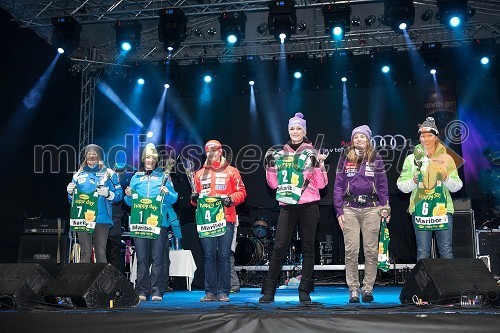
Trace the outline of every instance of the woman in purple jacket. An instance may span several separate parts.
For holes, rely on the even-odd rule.
[[[378,244],[381,216],[386,217],[387,222],[390,218],[390,214],[387,179],[384,168],[384,163],[371,144],[371,130],[366,124],[353,129],[351,137],[351,143],[339,160],[334,188],[334,204],[337,214],[337,219],[344,236],[346,280],[350,292],[349,303],[359,303],[359,287],[358,258],[360,243],[360,230],[363,237],[363,247],[365,259],[365,265],[362,295],[362,302],[370,302],[374,300],[372,292],[377,273],[378,253]]]
[[[328,181],[324,164],[325,155],[319,154],[310,141],[305,137],[306,131],[306,122],[303,118],[302,113],[297,113],[289,120],[288,127],[290,140],[281,151],[269,151],[266,155],[266,179],[269,186],[277,190],[276,197],[280,204],[281,208],[278,221],[274,247],[267,278],[263,281],[262,292],[263,296],[259,299],[259,303],[269,303],[273,302],[282,263],[292,237],[296,224],[300,224],[301,242],[303,259],[302,266],[302,276],[299,288],[299,299],[302,304],[311,304],[309,293],[314,290],[314,282],[312,278],[314,267],[314,248],[316,229],[319,217],[319,209],[318,202],[320,198],[319,190],[325,187]]]

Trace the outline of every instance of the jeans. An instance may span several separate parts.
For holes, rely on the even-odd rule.
[[[110,227],[108,224],[96,223],[94,234],[92,235],[86,232],[77,232],[78,237],[81,250],[80,263],[90,263],[91,256],[92,252],[92,245],[94,245],[95,257],[96,263],[107,263],[106,254],[107,239]]]
[[[447,230],[442,230],[434,231],[436,235],[436,241],[439,252],[440,258],[453,258],[452,240],[453,218],[452,214],[448,213],[448,225],[449,225]],[[412,214],[412,220],[415,228],[415,232],[417,249],[417,261],[421,259],[429,258],[430,254],[432,238],[432,231],[425,231],[417,230],[415,222],[415,216],[416,215]]]
[[[165,227],[161,227],[160,236],[156,239],[134,238],[135,249],[137,256],[137,273],[136,290],[140,296],[141,295],[162,296],[165,290],[165,280],[164,257],[165,246],[166,242],[167,230]]]
[[[231,245],[233,237],[234,227],[234,223],[226,222],[227,231],[223,236],[200,238],[200,241],[203,248],[205,261],[205,292],[215,295],[225,294],[228,295],[230,291],[231,283],[231,258],[232,254],[231,249]]]
[[[312,279],[314,267],[315,253],[314,247],[315,243],[316,230],[319,218],[319,207],[317,202],[303,204],[283,206],[280,211],[278,221],[274,248],[271,260],[268,275],[268,279],[277,280],[280,274],[284,257],[287,251],[294,232],[296,224],[299,223],[300,229],[300,234],[302,250],[302,279]]]
[[[344,216],[345,220],[343,230],[345,249],[345,258],[346,282],[350,290],[358,290],[360,285],[359,281],[358,262],[360,243],[360,233],[362,234],[363,242],[363,248],[365,260],[364,265],[365,265],[363,285],[362,290],[372,292],[377,274],[378,254],[380,223],[381,219],[378,213],[380,207],[353,208],[351,207],[344,207]]]

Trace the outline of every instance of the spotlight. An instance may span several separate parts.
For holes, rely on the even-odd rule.
[[[159,41],[163,43],[163,46],[166,51],[170,53],[179,48],[180,44],[186,40],[187,36],[187,18],[181,8],[166,8],[158,11],[160,18],[158,25],[158,35]]]
[[[471,44],[472,55],[475,59],[479,60],[481,64],[486,65],[490,62],[490,57],[496,55],[496,42],[495,38],[482,38],[480,39],[474,39]]]
[[[150,138],[152,138],[154,134],[152,131],[148,131],[147,133],[147,137]]]
[[[51,41],[53,46],[57,48],[59,53],[67,53],[71,53],[74,49],[78,48],[80,41],[80,35],[82,28],[78,21],[74,18],[70,16],[66,16],[64,17],[54,17],[50,20],[53,26],[52,35]],[[58,49],[64,50],[62,52]]]
[[[267,23],[261,23],[261,24],[257,26],[257,30],[258,34],[262,35],[266,33],[268,29],[268,27]]]
[[[386,25],[384,14],[380,14],[378,17],[378,20],[380,24]]]
[[[237,12],[223,12],[219,15],[219,19],[221,34],[221,40],[226,41],[228,45],[233,45],[237,43],[245,38],[245,27],[247,19],[246,15],[242,10]]]
[[[269,33],[273,35],[275,39],[284,43],[286,39],[290,39],[291,35],[296,33],[297,23],[297,19],[294,0],[281,0],[279,1],[270,1],[268,4],[269,9],[268,20],[268,27]]]
[[[138,84],[140,85],[144,85],[145,84],[145,80],[143,78],[139,78],[137,81]]]
[[[342,77],[341,80],[342,82],[346,82],[347,80],[347,78],[346,77]]]
[[[249,82],[250,87],[251,85],[252,87],[255,83],[255,81],[251,80]]]
[[[432,68],[430,71],[430,74],[435,75],[437,73],[436,69]]]
[[[401,30],[405,30],[407,27],[407,23],[403,22],[399,24],[399,29]]]
[[[354,27],[356,27],[360,26],[361,23],[360,18],[359,16],[354,16],[351,21],[351,25]]]
[[[301,52],[299,53],[291,53],[287,54],[287,58],[286,63],[288,71],[295,79],[300,79],[304,73],[308,71],[308,65],[309,55],[305,52]]]
[[[118,20],[115,22],[116,38],[116,45],[124,51],[128,52],[133,50],[140,45],[140,40],[142,25],[136,18],[132,20]]]
[[[433,11],[431,9],[427,9],[421,14],[421,18],[422,20],[427,22],[428,21],[432,18],[433,14]]]
[[[198,37],[202,37],[203,35],[203,29],[199,28],[196,28],[194,32],[195,36]]]
[[[365,18],[365,24],[367,27],[371,27],[375,23],[377,19],[376,19],[375,15],[369,15],[369,16]]]
[[[57,50],[57,52],[60,54],[62,54],[66,51],[62,48],[60,46]]]
[[[485,56],[486,57],[482,57],[480,61],[482,65],[487,65],[489,62],[489,58]]]
[[[390,64],[393,63],[396,51],[395,47],[376,47],[370,51],[370,56],[376,67],[380,68],[383,73],[390,73]]]
[[[260,79],[261,63],[260,56],[254,55],[247,55],[242,57],[241,61],[242,63],[242,78],[246,83],[247,81],[250,85],[254,85],[250,82],[254,82]]]
[[[385,24],[389,26],[396,32],[401,32],[402,28],[400,27],[403,22],[405,24],[404,29],[409,28],[414,22],[415,12],[415,8],[412,0],[384,0],[384,18]]]
[[[81,69],[81,66],[77,63],[75,63],[70,67],[69,72],[74,76],[79,73],[80,73]]]
[[[420,50],[421,55],[427,67],[433,69],[441,67],[441,56],[442,42],[431,42],[429,43],[422,43]]]
[[[170,87],[170,86],[167,82],[165,85],[164,83],[164,88],[167,89],[171,88]]]
[[[350,31],[350,20],[351,8],[349,4],[328,4],[323,6],[322,10],[324,18],[324,25],[326,34],[333,35],[334,40],[341,40],[344,36],[345,33]]]
[[[295,79],[300,79],[302,77],[302,73],[298,71],[295,71],[293,75]]]
[[[386,74],[390,72],[390,67],[387,65],[385,65],[381,67],[381,69],[382,73]]]
[[[212,76],[208,74],[204,76],[204,82],[209,83],[212,81]]]
[[[299,21],[298,25],[298,29],[300,32],[304,32],[307,28],[307,26],[305,22],[303,21]]]
[[[212,26],[213,27],[208,28],[206,31],[207,36],[209,37],[213,37],[215,36],[217,32],[216,28]]]
[[[469,16],[469,11],[467,7],[467,0],[438,0],[437,4],[439,12],[440,23],[444,24],[448,27],[453,29],[457,28],[467,21]]]

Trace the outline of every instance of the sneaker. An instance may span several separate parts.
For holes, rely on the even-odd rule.
[[[229,297],[225,294],[222,294],[218,295],[218,301],[221,302],[228,302],[230,301]]]
[[[200,302],[214,302],[218,300],[216,296],[215,295],[210,293],[206,293],[206,295],[200,299]]]
[[[139,295],[139,300],[142,301],[147,301],[147,297],[144,295]]]
[[[367,290],[362,292],[362,302],[369,303],[374,301],[374,298],[371,291],[370,291]]]
[[[359,291],[356,289],[352,290],[350,290],[349,304],[350,303],[358,303],[360,302],[359,295]]]
[[[152,296],[151,300],[154,301],[161,301],[163,300],[161,296],[160,296],[154,295],[156,296]]]

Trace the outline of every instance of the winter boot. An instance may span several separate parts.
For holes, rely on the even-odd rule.
[[[299,299],[300,303],[305,305],[312,304],[310,296],[309,297],[310,292],[314,291],[314,280],[312,279],[306,279],[302,278],[298,288],[299,292]]]
[[[274,302],[274,296],[276,291],[277,285],[277,280],[265,278],[263,282],[261,293],[263,296],[259,299],[259,303],[264,303],[266,304]]]

